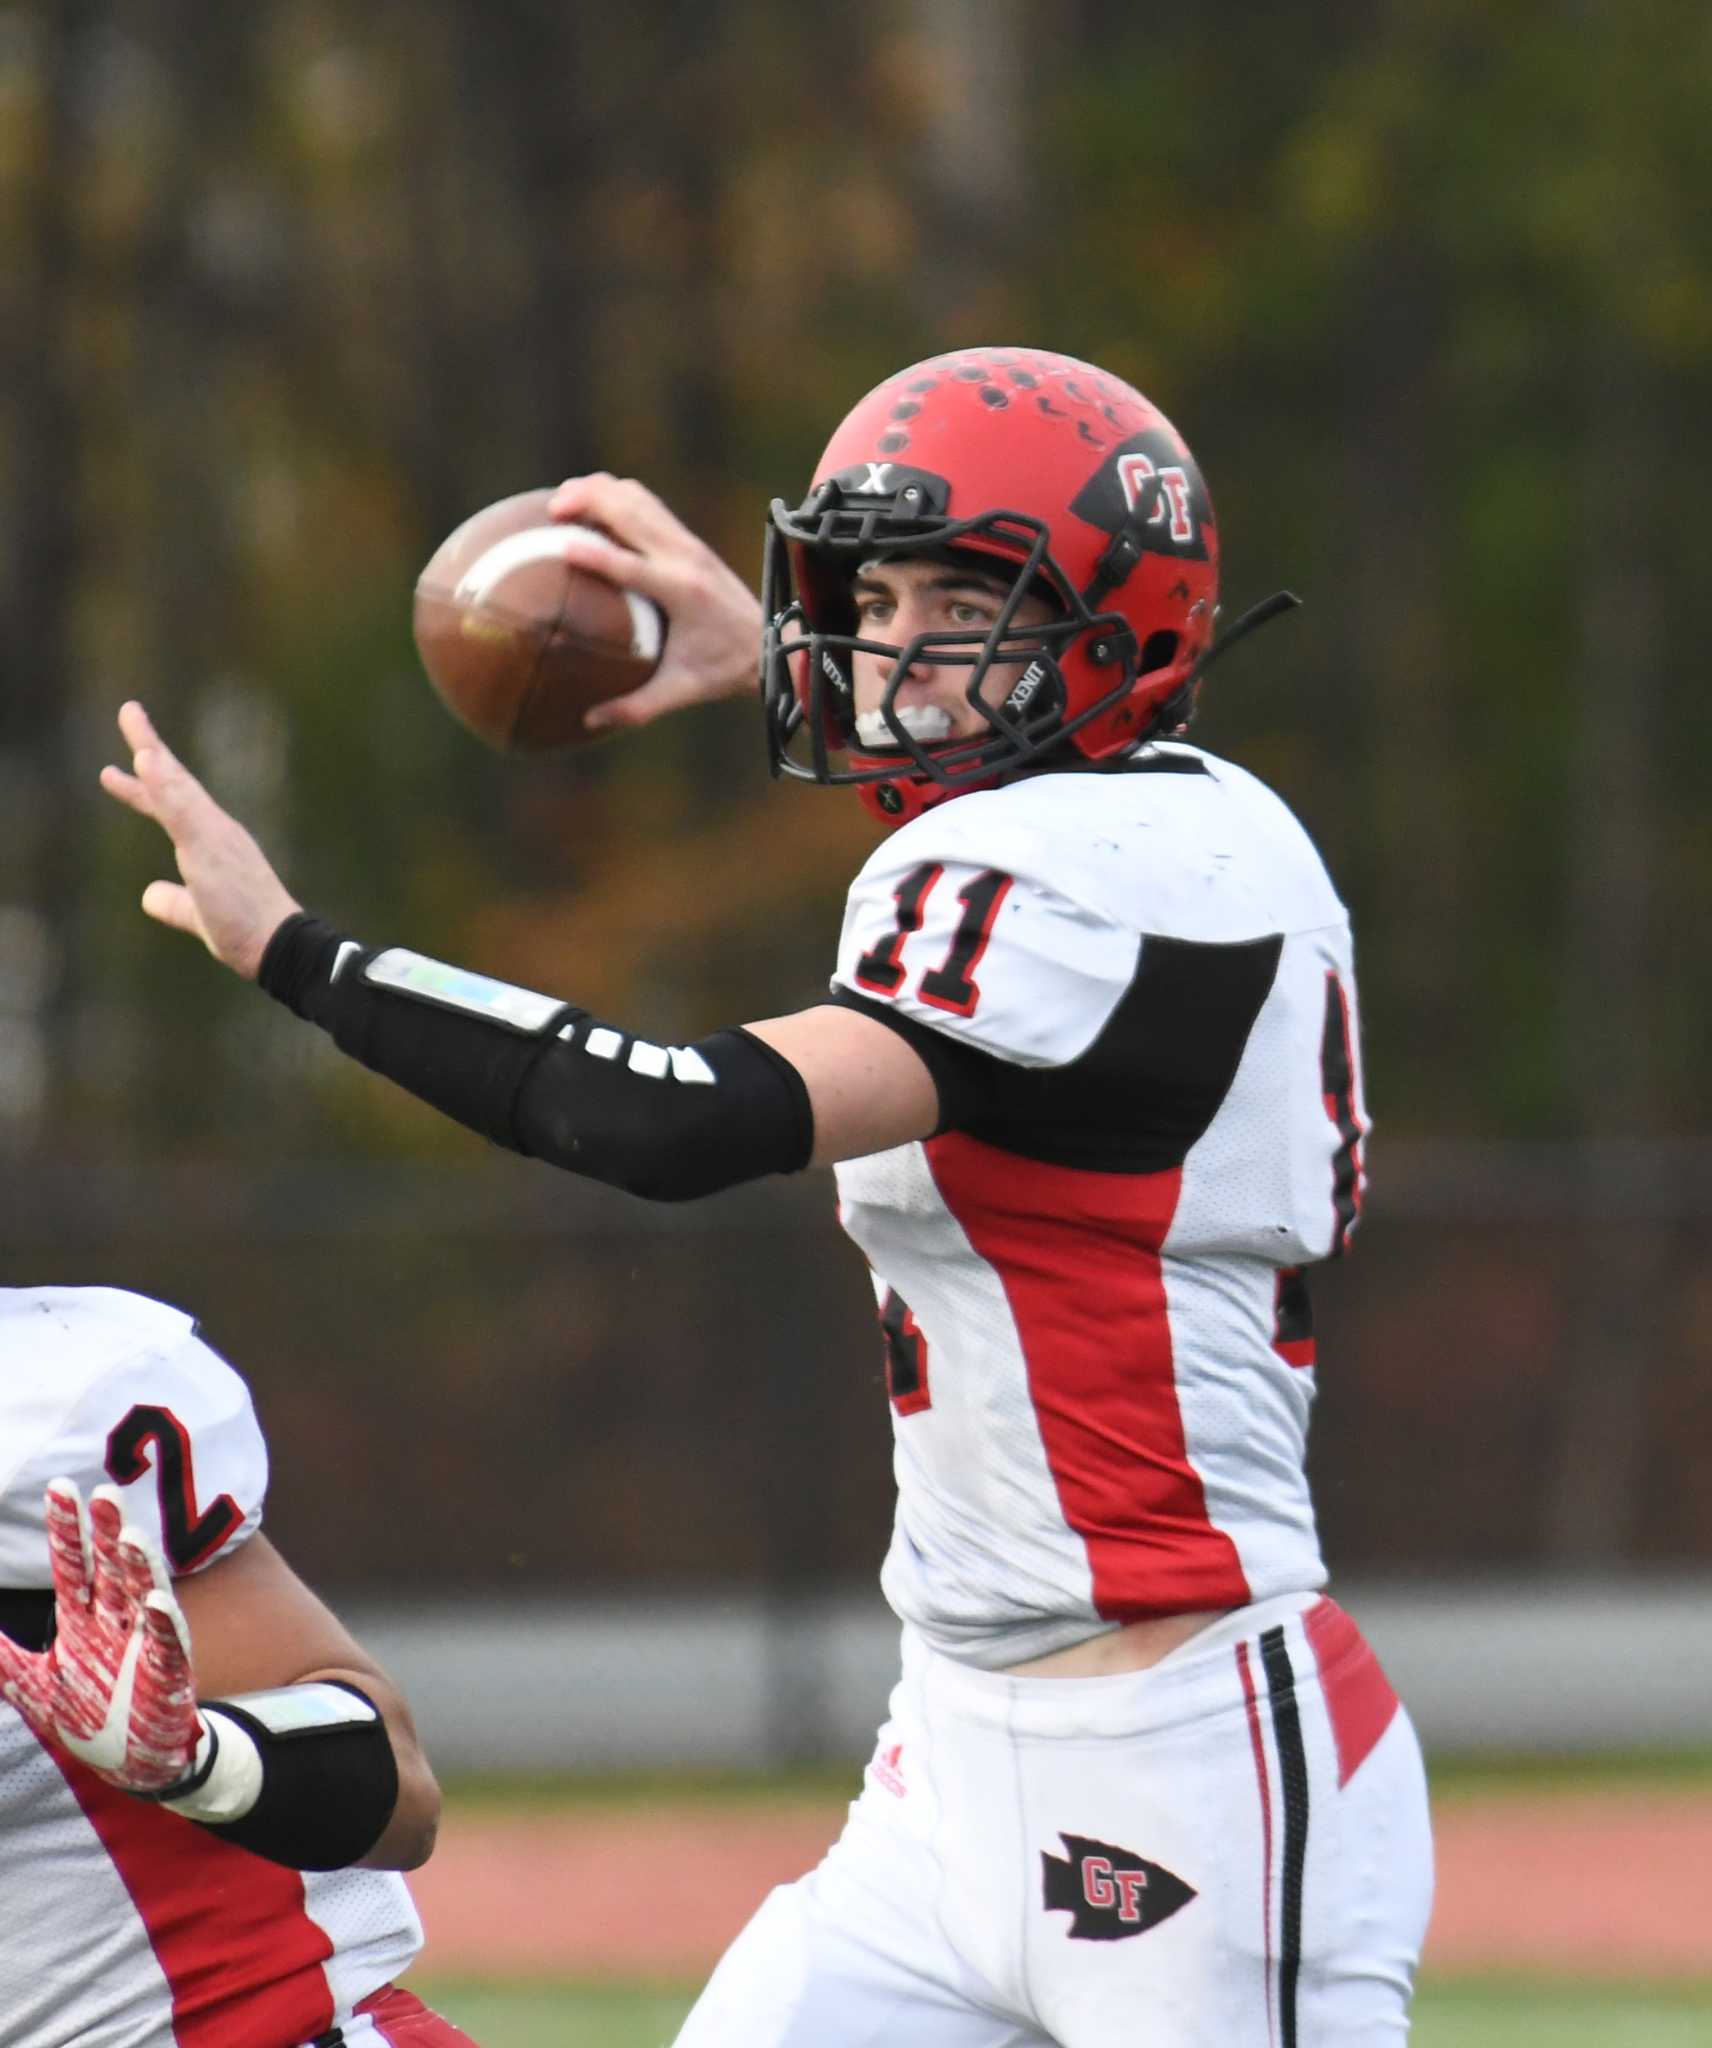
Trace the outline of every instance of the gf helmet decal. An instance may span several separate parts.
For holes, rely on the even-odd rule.
[[[1112,452],[1074,499],[1071,509],[1078,517],[1107,532],[1115,532],[1148,490],[1157,490],[1157,502],[1139,537],[1144,551],[1200,561],[1207,560],[1206,531],[1211,522],[1211,504],[1198,470],[1170,435],[1152,428],[1129,438]]]

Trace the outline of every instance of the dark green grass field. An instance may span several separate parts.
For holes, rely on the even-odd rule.
[[[1712,1984],[1697,1986],[1578,1987],[1485,1981],[1424,1984],[1416,2001],[1412,2048],[1627,2048],[1705,2048],[1712,2039]],[[666,2048],[693,1996],[693,1988],[473,1984],[445,1982],[412,1974],[411,1982],[422,1996],[469,2031],[481,2048]]]

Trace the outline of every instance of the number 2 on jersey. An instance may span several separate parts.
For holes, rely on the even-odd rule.
[[[187,1572],[216,1552],[244,1521],[243,1513],[229,1494],[222,1493],[203,1513],[197,1510],[190,1434],[170,1409],[150,1404],[133,1405],[107,1438],[105,1468],[116,1484],[130,1485],[150,1468],[145,1446],[154,1445],[156,1484],[167,1558],[175,1576]]]
[[[1014,878],[990,868],[977,875],[958,892],[963,911],[944,960],[921,975],[918,992],[923,1002],[961,1016],[973,1016],[980,998],[973,972],[987,946],[1000,908]],[[944,871],[939,863],[923,863],[911,871],[895,889],[896,925],[856,963],[855,979],[861,987],[886,995],[897,995],[906,977],[900,958],[906,939],[922,928],[927,900]]]

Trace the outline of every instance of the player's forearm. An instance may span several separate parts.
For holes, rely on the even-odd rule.
[[[464,972],[395,948],[374,955],[314,919],[298,916],[283,923],[267,949],[259,978],[268,993],[328,1031],[340,1048],[493,1142],[652,1199],[688,1199],[770,1173],[799,1171],[814,1151],[813,1115],[806,1088],[789,1061],[744,1031],[720,1032],[692,1047],[663,1047],[599,1022],[574,1005]]]

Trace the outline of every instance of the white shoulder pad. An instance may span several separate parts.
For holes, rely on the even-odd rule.
[[[1003,791],[967,797],[926,813],[893,835],[871,856],[849,891],[834,983],[859,995],[892,1004],[911,1018],[1000,1058],[1029,1067],[1057,1066],[1078,1058],[1096,1038],[1135,974],[1141,938],[1133,922],[1100,907],[1076,885],[1075,864],[1062,860],[1058,832],[1039,830],[1027,810]]]
[[[42,1496],[50,1479],[71,1478],[85,1496],[104,1481],[120,1488],[126,1519],[155,1536],[174,1576],[195,1570],[246,1541],[259,1525],[269,1472],[265,1444],[245,1382],[198,1336],[190,1316],[142,1296],[104,1288],[0,1289],[0,1587],[45,1588],[49,1580]]]
[[[1231,944],[1272,933],[1319,929],[1346,922],[1346,914],[1311,838],[1281,799],[1251,773],[1183,742],[1147,748],[1130,767],[1103,773],[1048,773],[947,808],[978,823],[982,805],[1005,807],[1012,831],[1030,831],[1040,848],[1041,867],[1062,891],[1129,927],[1154,935],[1201,943]]]

